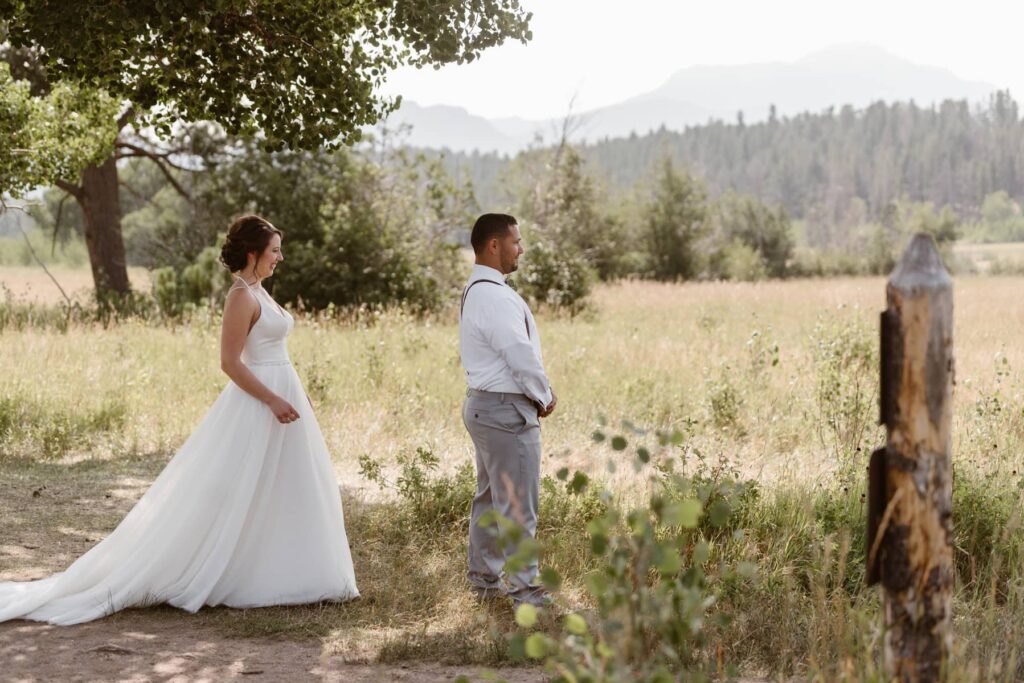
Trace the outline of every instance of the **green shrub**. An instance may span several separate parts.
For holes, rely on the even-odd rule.
[[[201,199],[208,211],[226,226],[230,217],[244,210],[260,214],[284,231],[283,251],[285,259],[273,277],[273,293],[278,300],[313,310],[325,309],[332,304],[339,309],[384,308],[401,305],[418,314],[432,311],[456,299],[458,284],[466,275],[453,234],[456,229],[465,229],[475,200],[453,184],[442,165],[402,150],[387,148],[265,152],[254,142],[247,142],[244,153],[217,170],[204,187]]]
[[[592,274],[585,258],[570,251],[556,249],[542,239],[531,241],[529,250],[524,256],[521,274],[514,279],[513,284],[520,294],[533,305],[566,312],[574,316],[585,310],[587,298],[591,289]]]
[[[704,657],[705,624],[715,620],[716,583],[738,575],[732,569],[720,566],[708,575],[713,549],[711,538],[727,525],[734,505],[742,506],[757,498],[754,489],[700,466],[695,475],[678,472],[669,457],[650,476],[651,489],[644,505],[630,509],[613,502],[613,494],[604,491],[601,499],[609,502],[603,514],[594,518],[586,527],[595,568],[584,577],[588,594],[596,606],[596,613],[571,612],[563,618],[558,636],[540,629],[517,634],[511,641],[512,654],[542,660],[556,681],[645,681],[708,680],[729,673],[714,658]],[[526,632],[537,625],[537,609],[525,604],[516,611],[517,622]],[[652,454],[642,445],[636,449],[635,462],[639,469],[651,462]],[[549,569],[541,577],[550,588],[558,587],[563,577]],[[570,490],[585,490],[588,478],[578,472],[570,483]],[[629,446],[626,437],[616,435],[609,442],[614,450],[623,451]],[[679,434],[659,438],[662,446],[679,443],[683,438]],[[605,436],[598,431],[594,437],[602,442]],[[567,479],[567,470],[558,474]]]
[[[878,366],[877,333],[873,333],[866,324],[855,318],[844,319],[836,317],[818,320],[812,335],[816,376],[814,399],[817,414],[814,418],[822,444],[828,447],[839,462],[848,463],[866,448],[881,444],[880,440],[869,444],[867,438],[872,431],[877,418],[877,386]]]
[[[758,280],[768,277],[777,278],[787,276],[795,247],[790,219],[782,206],[770,207],[754,196],[726,191],[709,208],[709,221],[712,227],[713,241],[721,245],[723,273],[710,273],[713,278],[722,275],[729,279],[744,280]]]
[[[0,457],[24,456],[47,459],[59,458],[72,452],[85,450],[92,446],[98,437],[115,432],[122,427],[127,417],[127,407],[122,401],[112,398],[105,399],[98,407],[92,409],[51,407],[23,395],[0,397]]]
[[[153,271],[151,277],[152,286],[151,295],[162,315],[169,318],[177,318],[198,307],[221,305],[223,297],[232,280],[231,276],[219,261],[219,250],[215,247],[208,247],[201,252],[195,261],[177,272],[173,266],[166,266]]]
[[[475,492],[476,477],[472,465],[467,462],[461,464],[451,476],[437,475],[440,459],[427,447],[418,447],[414,453],[404,452],[396,457],[397,473],[393,478],[387,477],[383,463],[365,454],[359,457],[360,471],[361,476],[396,495],[399,526],[409,530],[432,532],[450,532],[453,527],[465,526],[468,530],[470,505]]]
[[[726,279],[734,281],[754,281],[765,280],[768,276],[768,272],[760,254],[755,248],[737,239],[734,239],[723,248],[722,259],[723,274]]]
[[[742,397],[728,376],[728,368],[725,368],[719,378],[707,382],[710,417],[711,423],[718,429],[735,431],[740,436],[743,432],[740,420],[740,414],[742,403]]]

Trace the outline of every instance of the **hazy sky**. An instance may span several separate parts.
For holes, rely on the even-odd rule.
[[[734,64],[771,61],[793,61],[813,51],[839,43],[870,42],[912,62],[948,68],[959,77],[1009,88],[1017,99],[1024,99],[1024,4],[1014,0],[927,0],[777,0],[769,3],[763,0],[521,0],[524,7],[533,13],[533,39],[529,44],[509,43],[484,53],[478,62],[435,70],[404,69],[392,75],[385,91],[424,104],[453,104],[487,117],[518,116],[532,119],[565,115],[571,98],[576,94],[575,112],[603,106],[658,87],[677,69],[698,64]]]

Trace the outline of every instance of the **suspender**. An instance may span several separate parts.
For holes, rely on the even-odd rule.
[[[464,311],[465,301],[471,288],[477,284],[482,283],[489,283],[501,286],[505,286],[492,280],[484,279],[480,279],[472,282],[465,289],[462,297],[460,311],[460,319]],[[524,324],[528,338],[532,338],[528,321],[528,316],[524,312]]]

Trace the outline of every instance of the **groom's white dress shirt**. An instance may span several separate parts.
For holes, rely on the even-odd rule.
[[[521,393],[542,406],[549,406],[553,397],[543,364],[539,334],[531,311],[520,295],[506,284],[503,276],[498,270],[475,263],[466,287],[478,280],[490,280],[472,286],[468,291],[464,289],[465,297],[460,323],[460,351],[469,389],[493,392]]]

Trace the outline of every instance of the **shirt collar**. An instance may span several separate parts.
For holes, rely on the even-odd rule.
[[[502,284],[506,284],[504,276],[497,270],[488,266],[474,263],[471,275],[471,280],[485,279]]]

